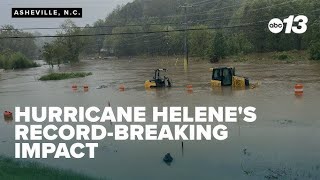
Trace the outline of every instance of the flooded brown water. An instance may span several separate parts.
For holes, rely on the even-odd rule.
[[[100,142],[100,146],[96,151],[96,159],[69,160],[61,159],[56,160],[52,159],[36,160],[49,165],[72,170],[99,177],[104,177],[112,179],[246,179],[271,179],[277,177],[281,179],[320,179],[320,173],[320,115],[319,109],[320,95],[320,63],[292,64],[251,64],[239,63],[219,64],[219,66],[230,65],[236,67],[237,74],[247,76],[253,81],[262,83],[258,88],[246,90],[234,90],[224,87],[222,91],[213,91],[209,85],[211,74],[208,69],[214,65],[204,62],[191,62],[187,72],[179,62],[162,60],[157,62],[148,60],[123,60],[85,61],[74,67],[64,66],[59,71],[89,71],[94,74],[85,78],[43,82],[36,80],[42,75],[52,71],[46,66],[25,70],[8,71],[0,73],[0,112],[7,110],[14,111],[14,106],[86,106],[92,106],[105,107],[109,100],[112,107],[121,106],[186,106],[190,107],[201,106],[253,106],[257,108],[257,121],[250,124],[228,124],[229,138],[225,141],[185,141],[183,151],[181,147],[181,142],[175,141],[127,141],[121,142],[110,139]],[[0,123],[0,154],[14,156],[14,122],[5,122],[3,119]],[[167,76],[171,78],[173,85],[170,89],[146,91],[143,86],[144,81],[152,78],[155,68],[168,68]],[[297,82],[305,85],[303,97],[298,98],[294,96],[294,86]],[[79,85],[89,84],[89,92],[72,92],[71,87],[75,83]],[[174,159],[173,163],[169,166],[162,162],[162,157],[169,151]],[[188,83],[193,85],[193,94],[187,93],[185,87]],[[126,87],[124,93],[118,90],[120,83]],[[95,89],[100,85],[107,85],[107,88]]]

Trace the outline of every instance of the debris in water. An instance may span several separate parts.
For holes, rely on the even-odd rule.
[[[248,149],[244,148],[243,150],[243,154],[249,156],[252,154],[246,150]]]
[[[280,125],[285,125],[293,123],[293,120],[288,120],[284,119],[286,120],[276,120],[276,122],[282,124]]]
[[[274,164],[276,163],[269,164],[266,160],[262,159],[263,160],[258,160],[257,157],[249,158],[247,157],[249,161],[241,162],[241,168],[244,174],[247,176],[255,177],[255,179],[269,179],[267,180],[284,179],[298,179],[320,179],[319,174],[319,169],[320,165],[317,165],[309,167],[304,166],[302,167],[289,167],[285,165],[281,164]],[[258,169],[256,165],[260,162],[263,162],[264,166],[259,168]],[[244,155],[248,155],[248,151],[246,148],[242,150]],[[250,164],[255,166],[249,168]],[[246,168],[245,164],[248,164]]]
[[[281,169],[274,169],[268,168],[268,169],[267,173],[269,174],[265,175],[266,180],[267,179],[280,179],[282,177],[287,175],[287,171],[286,173],[287,170],[285,168]]]
[[[288,124],[294,122],[291,120],[284,120],[279,122],[282,124]]]
[[[101,89],[109,87],[105,85],[101,85],[97,87],[95,88],[97,89]]]
[[[260,86],[262,84],[259,82],[254,83],[250,84],[250,88],[253,89],[254,89]]]
[[[172,155],[171,157],[170,153],[168,153],[164,156],[163,161],[168,165],[170,165],[173,160]]]

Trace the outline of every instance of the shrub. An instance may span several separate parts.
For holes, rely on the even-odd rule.
[[[70,73],[51,73],[47,75],[42,76],[39,80],[45,81],[52,80],[59,80],[75,78],[85,77],[93,74],[90,71],[89,73],[83,72],[72,72]]]
[[[320,60],[320,42],[314,42],[316,43],[312,43],[309,49],[309,54],[311,59],[314,60]]]
[[[4,179],[17,180],[58,180],[102,180],[102,178],[89,177],[89,176],[68,170],[65,170],[47,166],[36,162],[24,161],[19,161],[9,157],[1,156],[0,157],[0,168],[1,170],[0,175],[0,179]]]
[[[290,57],[286,54],[280,54],[278,57],[279,60],[285,60],[289,58]]]
[[[283,52],[279,53],[276,53],[273,57],[274,59],[281,60],[286,60],[290,59],[290,56],[287,54]]]
[[[17,52],[12,52],[10,53],[6,53],[0,54],[0,68],[7,69],[19,69],[26,68],[36,67],[40,66],[36,63],[32,61],[25,56],[21,53]]]

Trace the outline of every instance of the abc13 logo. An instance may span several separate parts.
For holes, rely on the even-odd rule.
[[[268,27],[271,32],[275,34],[281,33],[285,27],[285,33],[288,34],[292,33],[301,34],[305,33],[307,31],[307,27],[308,19],[307,17],[303,15],[299,15],[295,17],[296,16],[292,15],[282,21],[281,19],[277,18],[271,19],[269,22]]]

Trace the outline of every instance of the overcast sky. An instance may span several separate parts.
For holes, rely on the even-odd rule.
[[[0,26],[7,24],[11,24],[16,28],[25,28],[50,27],[58,27],[66,19],[62,18],[21,18],[23,19],[15,18],[11,18],[11,8],[16,7],[16,8],[33,7],[49,8],[60,7],[76,7],[83,8],[82,18],[73,18],[72,20],[79,26],[83,26],[87,24],[91,24],[95,21],[99,19],[103,19],[118,5],[123,5],[134,0],[0,0]],[[51,34],[55,32],[55,30],[51,31],[45,30],[37,30],[42,33],[47,33]]]

